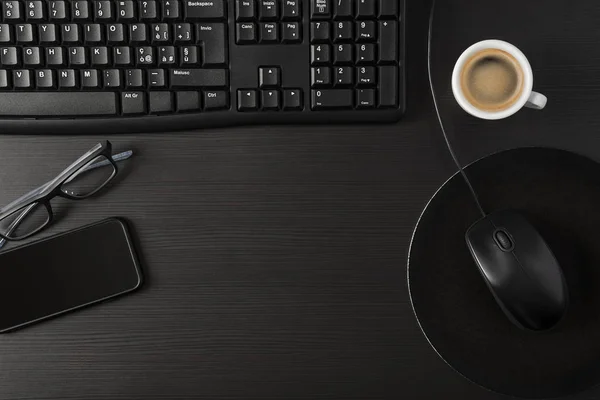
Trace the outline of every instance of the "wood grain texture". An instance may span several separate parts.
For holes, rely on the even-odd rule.
[[[455,170],[447,154],[433,114],[426,79],[425,49],[428,2],[408,0],[409,100],[407,118],[397,125],[313,126],[272,126],[158,134],[109,136],[116,150],[134,148],[136,156],[125,164],[118,181],[96,199],[61,204],[62,215],[45,234],[59,233],[112,215],[128,218],[138,240],[147,282],[139,293],[0,337],[0,400],[146,399],[346,399],[499,399],[457,375],[437,357],[421,334],[413,316],[406,285],[406,257],[413,228],[427,200]],[[453,131],[465,162],[508,146],[534,144],[556,145],[593,154],[595,142],[597,65],[600,5],[586,0],[584,9],[571,12],[558,0],[544,2],[545,18],[561,20],[571,37],[549,29],[536,36],[519,31],[534,62],[542,91],[546,91],[553,101],[542,117],[525,112],[512,120],[485,126],[457,112],[440,80],[446,115],[460,131]],[[0,136],[0,203],[6,203],[52,176],[105,136]],[[472,19],[465,1],[447,2],[452,16],[436,24],[449,33]],[[461,43],[457,38],[448,49],[437,44],[437,80],[446,77]],[[509,0],[497,29],[518,29],[507,16],[518,6],[532,12],[540,6]],[[528,22],[540,27],[549,22],[527,18]],[[470,33],[469,41],[479,40],[479,34]],[[566,50],[572,57],[560,57]]]

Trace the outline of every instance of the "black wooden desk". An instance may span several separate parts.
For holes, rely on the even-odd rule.
[[[111,216],[127,217],[140,243],[146,282],[140,293],[0,337],[0,399],[170,399],[347,399],[502,399],[466,381],[443,363],[428,345],[413,316],[406,285],[406,258],[413,227],[430,196],[455,171],[436,124],[427,87],[425,58],[427,1],[409,0],[409,112],[399,125],[289,127],[277,126],[206,130],[194,132],[114,136],[0,136],[0,203],[6,203],[53,176],[99,140],[109,138],[117,150],[133,148],[137,154],[123,169],[123,179],[97,198],[75,204],[45,234],[60,232]],[[600,160],[600,3],[593,1],[485,1],[457,0],[441,5],[436,24],[435,69],[444,114],[464,163],[501,149],[536,144],[575,150]],[[478,122],[457,109],[448,90],[451,66],[465,45],[489,37],[505,38],[523,49],[530,58],[535,71],[536,87],[551,99],[545,112],[526,111],[508,120],[494,123]],[[483,11],[494,17],[487,23],[474,22]],[[582,395],[580,399],[600,399],[600,390]]]

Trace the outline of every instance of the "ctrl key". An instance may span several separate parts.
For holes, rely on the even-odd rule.
[[[205,110],[215,110],[228,109],[230,105],[229,102],[229,95],[227,91],[203,91],[203,102]]]
[[[124,115],[137,114],[146,114],[146,109],[145,92],[122,92],[121,97],[122,112]]]

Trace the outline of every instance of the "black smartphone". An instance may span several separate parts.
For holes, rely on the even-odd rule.
[[[4,333],[27,325],[130,292],[140,287],[142,280],[141,272],[129,233],[124,221],[116,218],[111,218],[90,225],[0,253],[0,333]]]

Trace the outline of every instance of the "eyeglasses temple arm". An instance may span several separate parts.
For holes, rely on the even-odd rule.
[[[37,204],[35,202],[24,209],[17,218],[13,221],[11,223],[6,231],[5,235],[8,236],[12,234],[12,233],[34,208]],[[6,238],[0,238],[0,249],[4,246],[6,242]]]

